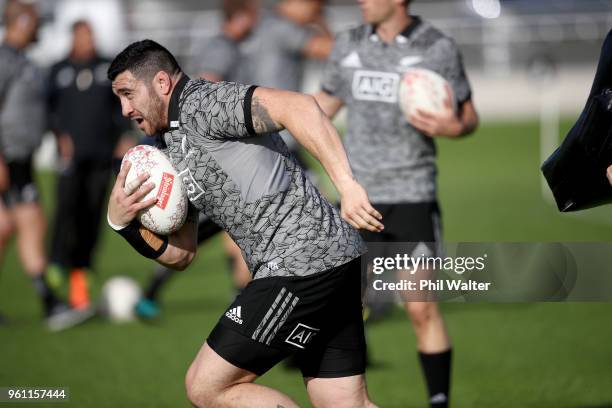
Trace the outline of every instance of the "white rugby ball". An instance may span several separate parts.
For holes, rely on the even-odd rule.
[[[100,310],[102,314],[114,322],[125,322],[135,319],[134,309],[142,294],[140,286],[131,278],[123,276],[115,276],[106,281],[101,292],[101,297]]]
[[[454,95],[451,88],[446,80],[436,72],[430,70],[419,68],[416,68],[406,71],[401,80],[399,91],[399,99],[400,107],[408,119],[417,109],[429,113],[439,113],[445,110],[445,102],[448,97],[448,93],[450,90],[450,99],[454,110],[455,106]]]
[[[132,148],[124,155],[122,166],[126,160],[131,162],[131,167],[127,175],[125,185],[128,185],[143,173],[147,173],[151,176],[144,184],[151,182],[155,184],[154,189],[145,196],[143,200],[157,197],[158,201],[155,205],[140,211],[137,218],[144,227],[160,235],[168,235],[180,229],[183,225],[187,216],[188,200],[185,189],[181,180],[168,158],[158,149],[152,146],[144,145],[139,145]]]

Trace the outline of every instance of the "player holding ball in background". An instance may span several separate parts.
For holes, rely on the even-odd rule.
[[[435,137],[457,138],[473,132],[477,126],[478,119],[471,97],[471,92],[459,51],[453,41],[427,22],[409,14],[409,0],[358,0],[366,24],[339,34],[323,78],[322,89],[316,96],[317,101],[329,117],[333,117],[345,105],[348,109],[347,132],[344,140],[348,155],[357,180],[364,186],[375,207],[381,211],[387,227],[381,234],[362,233],[367,242],[406,242],[415,243],[412,250],[436,255],[441,232],[436,190]],[[451,342],[436,303],[406,301],[405,307],[414,327],[420,359],[428,388],[431,407],[447,407],[449,399],[451,363]],[[447,101],[443,110],[439,112],[416,111],[415,115],[405,115],[398,103],[399,86],[403,73],[412,68],[425,68],[436,72],[447,80],[457,101]],[[452,108],[457,103],[457,112]]]

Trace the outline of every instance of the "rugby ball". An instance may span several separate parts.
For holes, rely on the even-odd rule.
[[[408,119],[418,109],[425,112],[432,113],[439,113],[445,110],[445,101],[448,96],[447,85],[450,92],[451,101],[454,110],[455,100],[452,89],[444,78],[435,72],[430,70],[419,68],[407,70],[402,78],[399,89],[399,100],[400,108]]]
[[[100,312],[111,321],[119,323],[133,320],[135,317],[134,309],[142,294],[140,286],[131,278],[123,276],[116,276],[106,281],[102,289],[101,294]]]
[[[125,186],[127,186],[141,174],[148,173],[151,177],[144,183],[153,182],[156,187],[143,198],[144,201],[157,196],[158,200],[156,204],[141,211],[138,215],[138,219],[142,225],[151,231],[161,235],[168,235],[180,229],[184,223],[187,215],[188,200],[184,186],[178,174],[165,154],[155,147],[146,145],[137,145],[129,150],[124,156],[122,165],[127,161],[131,161],[131,167],[126,178]]]

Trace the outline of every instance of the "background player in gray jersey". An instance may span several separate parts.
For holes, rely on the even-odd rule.
[[[70,309],[56,298],[46,279],[47,260],[44,247],[44,239],[46,223],[42,207],[38,200],[38,192],[32,174],[32,156],[39,143],[45,127],[45,110],[43,77],[36,66],[25,56],[24,51],[36,38],[39,22],[38,13],[32,4],[15,1],[7,1],[4,12],[4,20],[6,27],[4,42],[0,48],[0,181],[0,194],[0,258],[3,254],[8,241],[16,231],[18,249],[24,270],[32,280],[38,294],[42,301],[47,324],[52,329],[57,330],[69,327],[88,317],[89,311],[79,312]]]
[[[224,20],[221,33],[205,43],[198,53],[199,57],[194,63],[194,68],[205,78],[211,80],[230,80],[242,83],[253,83],[264,86],[294,91],[298,91],[302,84],[305,63],[307,59],[325,60],[329,55],[333,45],[333,38],[326,24],[323,13],[324,0],[280,0],[273,11],[260,11],[258,1],[234,0],[224,0],[223,4],[224,12]]]
[[[300,91],[304,72],[304,65],[308,59],[325,60],[329,55],[333,45],[333,37],[327,26],[323,13],[324,0],[279,0],[273,11],[258,11],[259,2],[241,1],[229,1],[233,13],[224,13],[233,19],[234,34],[230,36],[224,33],[216,37],[199,52],[200,58],[195,64],[202,77],[212,80],[226,80],[294,91]],[[297,149],[298,145],[288,132],[282,132],[283,138],[291,149]]]
[[[239,296],[221,319],[191,366],[186,379],[188,397],[197,406],[267,407],[272,406],[296,407],[288,397],[272,389],[253,383],[255,379],[287,356],[298,353],[304,357],[301,367],[310,397],[317,407],[371,407],[365,387],[365,344],[361,315],[359,259],[365,248],[355,228],[382,231],[381,216],[369,203],[366,192],[354,179],[337,133],[313,98],[296,93],[231,83],[215,83],[187,78],[169,52],[158,44],[146,40],[131,45],[116,57],[108,72],[114,89],[121,101],[124,115],[134,120],[148,136],[164,132],[165,151],[186,184],[191,206],[206,213],[229,233],[241,248],[255,278]],[[139,201],[153,187],[142,174],[136,183],[124,186],[129,164],[119,174],[109,202],[109,224],[143,255],[174,268],[183,269],[192,261],[196,250],[195,223],[191,218],[177,233],[164,237],[153,234],[134,220],[138,211],[154,204],[156,200]],[[277,132],[285,127],[319,159],[340,192],[343,215],[320,195],[291,156]]]
[[[320,105],[331,118],[344,104],[348,109],[348,125],[345,143],[352,167],[359,182],[363,184],[375,206],[385,217],[387,228],[382,234],[363,234],[367,242],[410,242],[414,256],[435,254],[440,237],[439,216],[436,188],[435,137],[459,137],[470,133],[476,128],[478,120],[471,98],[471,92],[458,49],[452,40],[425,21],[409,15],[406,2],[398,0],[360,0],[359,4],[366,24],[338,35],[335,47],[325,72],[321,92],[316,96]],[[446,407],[449,403],[451,344],[436,304],[432,302],[406,302],[405,307],[415,330],[420,359],[428,387],[431,407]],[[435,71],[448,80],[457,101],[448,101],[444,113],[434,114],[418,111],[415,116],[406,118],[400,109],[398,102],[398,90],[401,77],[406,70],[416,67]],[[456,114],[452,107],[455,102],[458,107]]]

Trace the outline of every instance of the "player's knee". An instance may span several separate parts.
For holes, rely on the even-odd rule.
[[[192,364],[185,377],[185,385],[187,397],[193,406],[200,408],[218,406],[216,399],[220,393],[213,390],[202,381],[198,381],[197,371],[194,365]]]
[[[369,399],[365,379],[362,377],[358,379],[354,379],[352,383],[340,383],[333,386],[308,386],[309,397],[314,408],[377,408]]]
[[[422,327],[427,325],[427,323],[431,320],[435,305],[434,303],[426,302],[408,302],[406,308],[409,316],[413,324],[417,328]]]
[[[186,390],[187,396],[192,405],[199,408],[205,408],[212,407],[216,406],[215,401],[215,394],[211,392],[204,386],[194,381],[194,378],[186,378]]]

